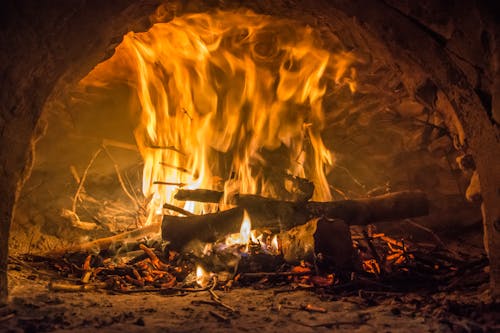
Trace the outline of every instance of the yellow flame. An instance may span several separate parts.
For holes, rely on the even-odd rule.
[[[247,212],[245,209],[243,219],[240,230],[240,239],[241,243],[239,244],[247,244],[250,242],[251,232],[251,222]]]
[[[206,286],[208,282],[208,278],[207,277],[208,275],[202,267],[198,265],[196,269],[196,282],[199,286],[204,287]]]
[[[321,139],[324,119],[323,100],[327,85],[345,84],[354,89],[354,71],[349,69],[353,60],[351,55],[344,52],[330,53],[322,48],[320,39],[313,29],[290,21],[257,14],[249,11],[192,14],[175,18],[171,22],[155,24],[149,31],[142,33],[127,33],[112,58],[96,67],[82,83],[100,85],[122,79],[135,89],[141,109],[136,114],[135,138],[144,161],[143,178],[143,192],[146,197],[152,196],[149,224],[164,203],[184,205],[173,198],[178,187],[191,189],[202,188],[221,190],[230,188],[241,193],[259,194],[272,197],[279,196],[285,181],[268,175],[283,173],[310,179],[315,185],[314,200],[330,200],[330,193],[324,171],[335,161]],[[185,209],[197,213],[213,211],[216,207],[197,203],[185,203]],[[155,184],[157,180],[168,184]]]
[[[227,236],[225,241],[226,245],[248,245],[250,241],[252,236],[251,225],[251,221],[249,216],[246,210],[244,210],[243,218],[240,229],[240,232],[236,234],[232,234]]]
[[[274,253],[279,253],[279,248],[278,239],[277,235],[274,235],[271,242],[271,251]]]

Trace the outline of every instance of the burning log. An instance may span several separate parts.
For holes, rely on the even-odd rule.
[[[224,192],[220,191],[204,189],[196,189],[192,190],[186,189],[179,189],[174,196],[175,199],[181,201],[192,201],[210,203],[219,203],[224,196]],[[290,181],[294,185],[294,190],[288,194],[295,198],[295,201],[306,202],[312,197],[314,190],[314,184],[306,179],[286,174],[278,175],[284,180]]]
[[[176,200],[185,201],[192,201],[210,203],[219,203],[222,198],[224,193],[219,191],[203,189],[188,190],[184,189],[179,189],[174,197]]]
[[[316,264],[325,267],[332,267],[344,269],[348,269],[352,268],[354,254],[349,226],[343,220],[331,220],[324,218],[318,218],[304,224],[291,229],[291,231],[280,233],[281,246],[284,259],[289,263],[297,263],[302,260],[306,260],[312,262],[316,259]]]
[[[241,195],[234,198],[238,207],[217,213],[195,216],[182,217],[172,216],[164,216],[162,224],[162,237],[171,242],[172,249],[180,249],[193,240],[198,240],[204,242],[214,242],[221,237],[233,233],[238,233],[243,217],[243,211],[247,210],[251,218],[253,229],[270,228],[284,231],[306,223],[314,218],[323,217],[330,219],[342,219],[349,225],[365,225],[385,221],[409,218],[428,214],[429,206],[425,193],[418,191],[406,191],[392,193],[371,198],[330,202],[288,202],[251,195]]]

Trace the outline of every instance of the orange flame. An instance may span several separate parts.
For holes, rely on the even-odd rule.
[[[271,242],[271,251],[274,253],[279,253],[279,246],[278,239],[277,235],[274,235]]]
[[[344,52],[333,54],[321,48],[320,39],[311,27],[300,27],[297,23],[245,11],[231,12],[218,11],[214,13],[192,14],[176,18],[168,23],[157,23],[146,33],[128,33],[112,58],[98,66],[82,83],[106,84],[114,80],[124,80],[135,88],[140,106],[135,133],[136,141],[144,161],[143,180],[143,192],[146,197],[152,196],[149,223],[156,217],[164,203],[171,203],[196,213],[213,211],[216,207],[206,204],[178,202],[173,198],[178,187],[234,190],[243,193],[259,194],[272,197],[278,196],[284,181],[267,176],[274,171],[310,179],[315,185],[314,200],[330,200],[330,193],[324,170],[333,164],[333,157],[322,141],[321,134],[324,119],[323,100],[327,84],[347,84],[354,90],[354,81],[346,76],[355,74],[350,68],[353,56]]]
[[[204,287],[208,284],[209,276],[209,275],[202,267],[198,265],[196,268],[196,282],[199,286]]]
[[[250,240],[255,238],[254,234],[251,231],[251,223],[250,218],[246,210],[244,210],[244,213],[242,222],[239,233],[235,234],[228,235],[226,239],[226,245],[248,245],[250,241]]]

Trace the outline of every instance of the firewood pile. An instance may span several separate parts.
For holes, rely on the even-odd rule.
[[[304,256],[302,260],[287,260],[282,243],[278,249],[270,250],[270,235],[261,238],[256,242],[251,239],[247,245],[237,244],[229,245],[216,242],[210,245],[210,251],[179,251],[172,248],[168,242],[142,237],[132,242],[116,242],[112,245],[98,250],[83,246],[41,256],[29,255],[10,259],[37,272],[43,271],[50,277],[49,290],[64,292],[78,292],[96,290],[105,290],[117,293],[135,293],[152,292],[166,294],[183,294],[192,292],[209,291],[213,302],[221,302],[214,290],[228,290],[243,286],[251,286],[255,288],[277,288],[274,292],[308,289],[329,294],[344,295],[360,293],[368,294],[404,292],[423,288],[427,291],[451,290],[479,285],[487,281],[487,274],[484,270],[488,263],[485,257],[477,258],[450,250],[443,244],[421,243],[403,239],[397,239],[376,231],[376,227],[371,226],[349,234],[352,253],[348,265],[340,266],[328,259],[329,253],[315,253],[310,257]]]
[[[178,207],[165,204],[162,225],[155,224],[113,236],[39,255],[28,255],[10,260],[38,272],[44,270],[50,279],[49,289],[53,291],[72,292],[103,290],[118,293],[134,293],[153,292],[165,294],[182,294],[191,292],[210,291],[213,302],[221,302],[214,290],[228,290],[242,286],[283,290],[310,289],[334,294],[403,292],[422,287],[428,291],[453,289],[483,283],[488,279],[484,269],[488,263],[485,257],[477,258],[448,249],[435,234],[429,235],[438,242],[424,243],[393,237],[377,231],[375,223],[386,221],[398,221],[428,214],[429,204],[426,194],[418,191],[405,191],[362,199],[327,202],[309,201],[309,196],[295,201],[284,201],[252,195],[235,195],[231,200],[232,208],[211,214],[195,215]],[[181,190],[177,193],[177,199],[217,203],[223,198],[223,193],[209,190]],[[244,217],[251,217],[252,229],[259,230],[259,237],[251,233],[244,242],[227,242],[231,237],[242,234]]]
[[[104,290],[109,292],[131,294],[149,292],[174,295],[205,291],[210,293],[211,301],[232,313],[232,307],[222,302],[216,291],[248,286],[256,288],[273,288],[276,293],[305,289],[336,295],[392,293],[424,288],[428,291],[454,289],[483,283],[488,279],[484,269],[488,262],[483,256],[478,258],[450,250],[433,234],[429,236],[439,242],[421,243],[390,236],[376,230],[376,223],[388,221],[398,222],[428,214],[429,204],[426,194],[419,191],[395,192],[368,198],[325,202],[310,201],[315,185],[304,179],[294,177],[290,180],[295,184],[292,201],[281,200],[246,194],[234,194],[229,198],[225,193],[206,189],[191,190],[179,188],[175,200],[199,202],[217,205],[225,200],[225,209],[207,214],[197,215],[171,204],[165,204],[162,222],[107,237],[38,255],[27,255],[10,260],[51,279],[48,288],[54,292],[78,292]],[[228,240],[242,234],[245,217],[251,217],[251,228],[260,234],[246,234],[246,240],[237,242]],[[82,188],[83,179],[74,197],[72,211],[76,213],[76,204]]]

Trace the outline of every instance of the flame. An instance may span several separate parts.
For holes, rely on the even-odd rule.
[[[196,283],[201,287],[206,287],[206,286],[208,283],[208,275],[204,269],[200,266],[198,265],[196,268]]]
[[[240,229],[240,232],[236,234],[232,234],[226,237],[225,243],[229,246],[234,245],[248,245],[252,239],[253,242],[252,236],[255,240],[255,236],[252,234],[251,227],[251,221],[249,216],[246,210],[244,210],[243,218]]]
[[[285,180],[268,176],[277,172],[310,179],[316,185],[313,199],[324,201],[331,198],[324,171],[334,163],[333,155],[325,146],[321,137],[324,119],[323,100],[327,86],[344,84],[353,89],[355,72],[350,67],[354,58],[347,52],[331,53],[322,48],[320,39],[313,29],[290,21],[244,11],[230,12],[219,11],[211,13],[191,14],[176,18],[167,23],[158,23],[145,33],[127,33],[111,59],[97,66],[81,83],[89,85],[105,85],[120,80],[125,81],[136,91],[140,109],[134,113],[136,121],[135,138],[144,161],[142,189],[145,197],[152,197],[148,223],[152,222],[164,203],[174,204],[195,213],[215,211],[215,205],[178,201],[173,198],[178,187],[191,189],[202,188],[220,190],[230,188],[239,192],[275,197],[281,195]]]
[[[271,242],[271,251],[274,253],[279,253],[279,247],[277,234],[276,236],[275,234]]]

